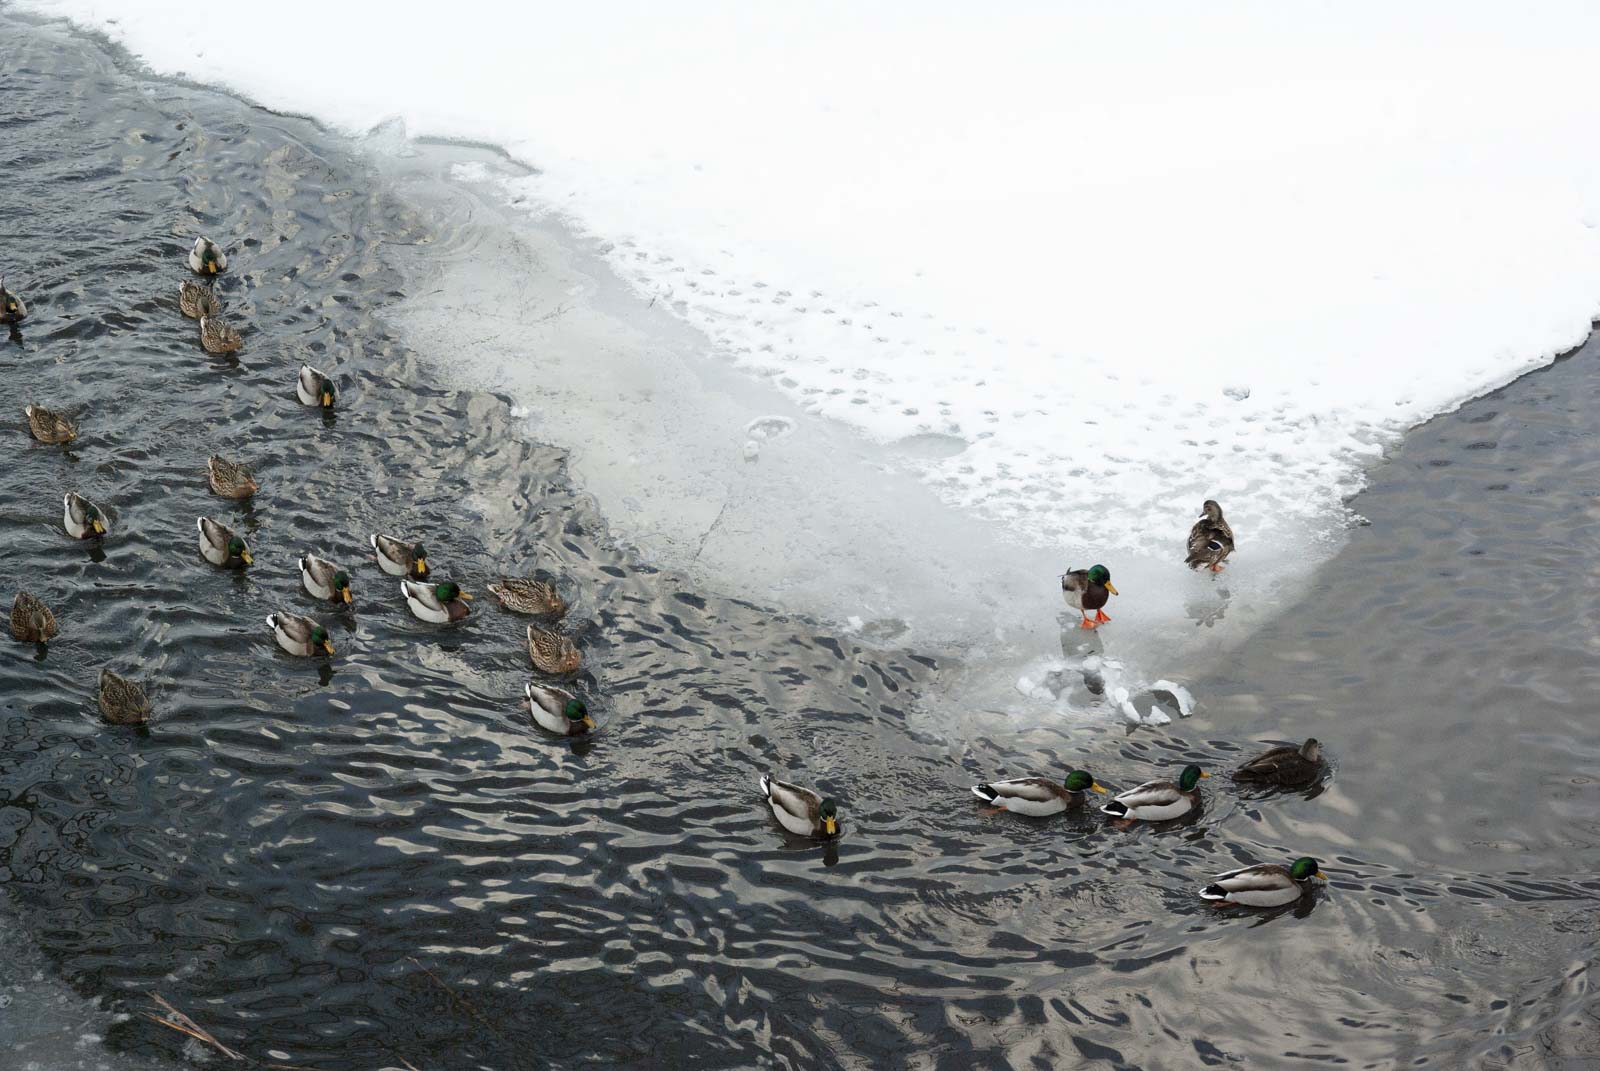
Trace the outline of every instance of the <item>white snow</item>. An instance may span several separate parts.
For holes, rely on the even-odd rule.
[[[110,35],[158,72],[221,84],[273,108],[312,115],[395,153],[418,135],[492,142],[535,171],[525,175],[469,164],[461,178],[495,184],[509,200],[586,235],[637,294],[705,333],[718,359],[763,380],[805,414],[827,416],[892,449],[944,501],[992,525],[1028,568],[996,562],[1002,590],[1048,555],[1062,568],[1100,560],[1144,582],[1146,625],[1220,621],[1174,561],[1202,498],[1220,498],[1241,538],[1228,575],[1303,576],[1369,466],[1403,429],[1537,366],[1582,340],[1600,303],[1600,77],[1592,58],[1600,8],[1568,1],[1515,10],[1454,3],[1024,5],[999,10],[954,3],[609,5],[345,3],[195,5],[189,0],[18,0],[13,9],[67,17]],[[760,410],[710,433],[739,468],[766,475],[778,453]]]

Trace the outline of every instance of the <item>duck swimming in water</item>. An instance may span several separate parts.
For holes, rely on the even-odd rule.
[[[1260,864],[1227,872],[1218,876],[1215,882],[1200,890],[1200,896],[1209,901],[1255,907],[1276,907],[1290,904],[1310,893],[1312,879],[1327,880],[1317,860],[1310,857],[1299,857],[1289,867],[1273,864]]]
[[[839,836],[840,828],[835,800],[821,796],[809,788],[777,780],[768,772],[760,777],[760,786],[774,816],[785,830],[793,834],[821,839],[832,839]]]
[[[4,276],[0,274],[0,324],[15,325],[20,323],[28,314],[27,308],[20,297],[5,289],[4,282]]]
[[[1170,781],[1151,781],[1119,794],[1101,808],[1103,812],[1116,818],[1149,821],[1166,821],[1187,815],[1200,805],[1201,795],[1198,785],[1199,779],[1211,776],[1196,765],[1191,764],[1184,767],[1176,784]]]
[[[1288,746],[1274,747],[1251,758],[1237,768],[1233,775],[1236,780],[1262,782],[1290,788],[1303,787],[1315,781],[1323,772],[1322,746],[1316,738],[1308,738],[1300,747]]]
[[[1099,785],[1089,773],[1075,769],[1059,784],[1044,777],[1029,777],[989,782],[973,786],[972,792],[996,811],[1001,810],[1032,817],[1042,817],[1083,808],[1087,791],[1106,793],[1106,789]]]
[[[221,247],[206,237],[200,236],[196,240],[188,256],[188,262],[191,270],[203,276],[213,277],[227,269],[227,258]]]

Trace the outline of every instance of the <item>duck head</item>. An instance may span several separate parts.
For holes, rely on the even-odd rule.
[[[830,837],[838,835],[838,826],[837,807],[835,801],[830,798],[826,798],[821,801],[819,812],[823,835]]]
[[[1111,577],[1108,569],[1102,565],[1096,564],[1087,571],[1087,578],[1090,584],[1104,586],[1111,595],[1121,594],[1111,582]]]
[[[1069,773],[1064,783],[1064,787],[1069,791],[1077,792],[1092,791],[1106,794],[1107,790],[1096,782],[1092,775],[1084,771],[1076,770]]]

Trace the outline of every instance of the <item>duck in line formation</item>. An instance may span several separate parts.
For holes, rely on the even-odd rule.
[[[451,624],[469,616],[472,597],[451,580],[434,581],[423,544],[372,533],[373,560],[384,574],[400,578],[400,593],[409,613],[426,623]],[[226,319],[213,283],[229,264],[225,252],[203,235],[188,254],[189,268],[204,281],[182,280],[178,296],[179,311],[198,322],[201,347],[213,355],[233,354],[243,347],[243,337]],[[1108,793],[1087,771],[1071,770],[1060,784],[1046,777],[1027,777],[977,784],[971,791],[988,805],[984,812],[1044,817],[1084,808],[1087,792]],[[1199,891],[1203,900],[1260,907],[1283,906],[1309,893],[1311,880],[1325,878],[1315,858],[1299,857],[1288,865],[1260,864],[1224,873]],[[1193,764],[1183,767],[1176,781],[1152,780],[1116,795],[1099,809],[1120,824],[1173,821],[1195,812],[1201,805],[1199,781],[1210,775]],[[827,840],[842,835],[837,803],[804,786],[782,781],[767,773],[760,778],[760,789],[779,825],[790,834]],[[1310,739],[1300,747],[1275,747],[1236,769],[1234,778],[1288,788],[1312,785],[1322,775],[1321,745]],[[555,685],[529,682],[524,689],[532,721],[546,731],[566,737],[594,732],[597,724],[582,699]],[[1061,575],[1063,599],[1081,614],[1080,628],[1094,629],[1111,621],[1103,609],[1117,590],[1106,567],[1098,564]],[[1207,500],[1188,538],[1186,565],[1220,572],[1235,546],[1232,531],[1216,501]],[[506,577],[487,587],[507,610],[556,620],[569,607],[553,584],[528,577]],[[137,725],[148,721],[151,705],[141,685],[103,668],[96,697],[102,716],[112,724]],[[328,629],[312,618],[280,611],[265,619],[277,645],[288,654],[305,657],[335,654]],[[225,524],[204,515],[196,520],[200,554],[213,567],[239,569],[254,566],[254,556],[245,540]],[[582,652],[561,632],[528,625],[527,648],[533,667],[550,676],[567,677],[581,669]],[[350,571],[310,553],[297,560],[303,590],[315,599],[338,606],[353,603]],[[10,626],[17,641],[45,644],[59,633],[54,615],[39,598],[25,591],[15,596]],[[261,488],[247,465],[212,454],[206,462],[207,482],[217,496],[238,501],[252,497]],[[101,539],[110,531],[106,513],[90,500],[70,490],[63,498],[63,529],[75,539]],[[24,409],[31,434],[43,444],[64,444],[77,438],[77,427],[63,414],[32,402]],[[296,377],[296,398],[304,406],[333,410],[338,392],[332,376],[303,364]],[[15,328],[28,314],[22,299],[6,289],[0,275],[0,322]]]

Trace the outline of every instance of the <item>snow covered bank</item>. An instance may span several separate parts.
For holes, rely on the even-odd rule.
[[[510,199],[594,239],[612,271],[713,340],[711,360],[735,364],[785,398],[795,414],[832,417],[915,469],[941,499],[989,523],[987,542],[1020,582],[1039,561],[1144,569],[1182,620],[1182,581],[1165,573],[1201,498],[1221,498],[1243,541],[1236,567],[1259,576],[1302,571],[1381,447],[1406,427],[1534,367],[1582,339],[1600,302],[1600,102],[1590,53],[1600,11],[1575,2],[1506,15],[1490,5],[1155,5],[1135,11],[1051,6],[993,14],[963,5],[692,5],[348,4],[196,5],[168,0],[21,0],[14,6],[101,29],[160,72],[223,85],[261,102],[359,133],[398,115],[410,133],[498,143],[533,173],[490,175]],[[708,437],[739,438],[761,405],[734,409]],[[866,566],[904,560],[903,544],[857,544]]]

